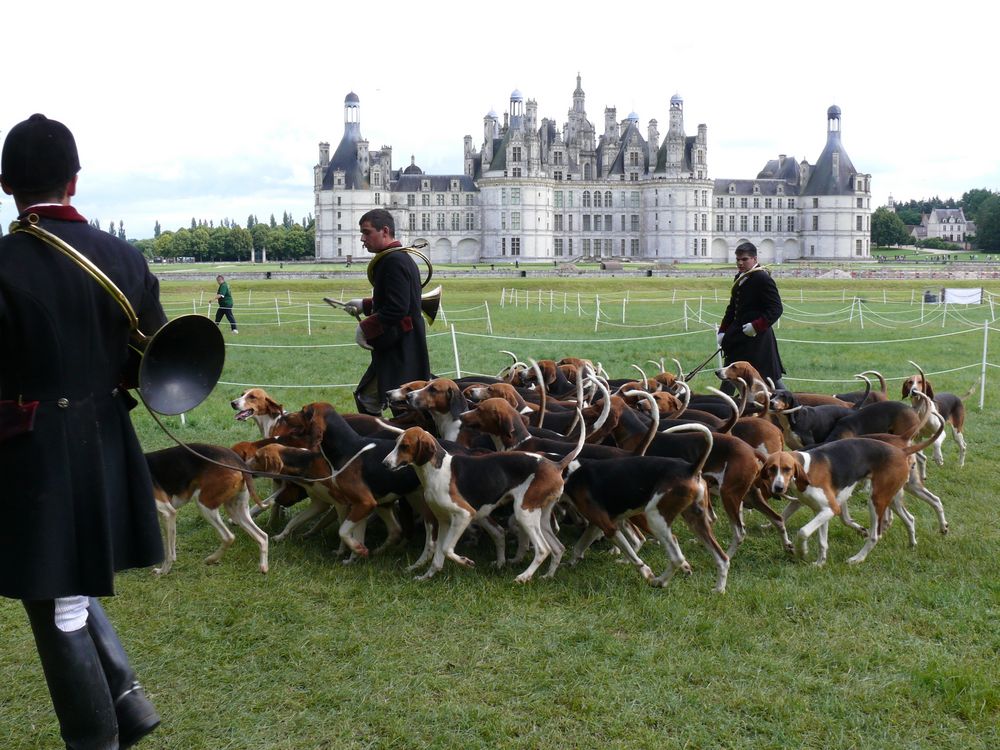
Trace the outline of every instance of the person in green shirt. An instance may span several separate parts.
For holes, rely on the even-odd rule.
[[[233,300],[229,286],[222,275],[218,275],[216,279],[219,285],[217,292],[215,296],[218,304],[218,308],[215,317],[215,321],[218,325],[224,315],[228,319],[233,333],[238,334],[237,324],[233,312]]]

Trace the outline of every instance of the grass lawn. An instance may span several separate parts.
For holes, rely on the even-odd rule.
[[[578,567],[561,567],[554,578],[517,586],[512,569],[493,570],[491,543],[469,541],[458,550],[477,561],[475,570],[449,566],[432,581],[417,583],[404,568],[419,555],[422,539],[350,567],[336,560],[337,531],[271,544],[271,573],[256,572],[256,547],[241,531],[218,567],[201,563],[218,543],[208,524],[189,506],[179,513],[177,563],[168,577],[132,570],[118,578],[119,596],[104,603],[165,723],[139,747],[152,750],[245,749],[522,748],[526,750],[577,748],[994,748],[1000,746],[1000,577],[996,457],[1000,450],[1000,420],[991,364],[984,410],[978,408],[979,392],[967,401],[968,463],[960,469],[949,437],[943,468],[930,464],[927,484],[944,502],[951,532],[939,536],[932,510],[917,500],[906,501],[917,520],[918,546],[910,550],[902,523],[896,522],[861,566],[845,564],[862,540],[836,520],[831,524],[829,562],[823,569],[788,557],[759,515],[748,514],[749,537],[732,560],[727,594],[713,595],[714,565],[682,523],[674,528],[694,573],[655,591],[598,543]],[[688,370],[714,350],[713,328],[729,291],[725,279],[444,280],[444,316],[429,330],[432,367],[441,375],[455,372],[455,345],[463,372],[497,373],[512,350],[520,359],[577,355],[600,359],[613,377],[636,374],[629,365],[676,356]],[[787,310],[777,333],[792,387],[827,392],[854,388],[853,374],[871,368],[885,373],[895,396],[912,359],[921,364],[941,390],[964,393],[980,374],[985,320],[995,327],[989,305],[960,310],[920,305],[921,283],[795,281],[779,281]],[[352,411],[351,390],[368,358],[353,342],[354,321],[320,300],[366,292],[363,281],[234,282],[240,336],[228,334],[224,381],[201,407],[166,424],[185,440],[228,444],[256,437],[253,426],[235,422],[229,403],[248,384],[263,385],[290,410],[319,399]],[[0,624],[8,646],[0,652],[0,748],[59,748],[58,731],[23,611],[17,602],[0,599]],[[199,295],[213,285],[164,281],[163,302],[173,315],[204,308]],[[140,409],[132,413],[147,451],[172,444]],[[664,553],[649,543],[640,552],[657,574],[667,565]],[[500,285],[519,288],[518,304],[500,302]],[[722,512],[715,532],[725,548],[730,534]],[[868,524],[863,497],[854,498],[854,517]],[[1000,362],[991,328],[986,360]],[[790,522],[795,530],[811,516],[803,509]],[[376,520],[368,532],[374,542],[384,532]],[[706,372],[694,381],[701,389],[714,379]]]

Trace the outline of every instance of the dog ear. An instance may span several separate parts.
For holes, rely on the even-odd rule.
[[[461,414],[468,409],[468,403],[456,384],[453,385],[448,387],[447,394],[450,415],[454,420],[458,420]]]
[[[279,414],[283,413],[283,406],[275,401],[269,396],[265,399],[265,405],[269,413],[275,412]]]
[[[324,436],[326,427],[325,410],[316,408],[311,405],[303,409],[307,427],[307,436],[310,448],[313,450],[317,450]]]
[[[435,438],[429,433],[421,429],[419,433],[415,433],[414,438],[415,445],[413,463],[416,465],[421,466],[433,461],[437,450],[437,444]]]
[[[933,400],[934,396],[934,391],[932,386],[930,382],[926,378],[922,378],[922,387],[923,391],[927,396]]]
[[[804,492],[811,483],[811,481],[805,468],[798,458],[796,454],[793,453],[794,465],[794,472],[793,477],[799,492]]]
[[[901,391],[901,397],[906,398],[910,393],[912,386],[914,378],[912,376],[905,379],[902,384]]]

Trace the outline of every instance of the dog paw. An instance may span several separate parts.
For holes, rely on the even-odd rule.
[[[475,568],[475,563],[473,560],[463,556],[457,556],[454,560],[457,564],[470,568]]]
[[[526,573],[522,573],[515,578],[515,582],[520,583],[525,583],[529,582],[532,578],[532,574]]]
[[[680,565],[679,570],[686,575],[690,576],[692,573],[692,569],[690,565],[686,560]]]
[[[939,530],[940,534],[943,536],[948,534],[949,528],[947,524],[944,524]]]
[[[647,565],[643,564],[639,570],[641,576],[648,582],[652,582],[655,577],[651,568]]]

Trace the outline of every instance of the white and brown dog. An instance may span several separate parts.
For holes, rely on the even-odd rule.
[[[268,572],[268,536],[254,523],[249,513],[249,498],[260,504],[246,463],[232,450],[219,446],[195,443],[189,445],[198,455],[181,446],[177,446],[145,454],[151,475],[157,508],[164,521],[167,539],[164,564],[154,571],[160,575],[168,573],[176,559],[176,517],[179,508],[193,499],[201,514],[213,527],[221,540],[219,548],[205,559],[205,564],[217,564],[236,538],[221,517],[220,508],[225,508],[230,518],[254,540],[260,548],[259,568],[262,573]]]
[[[527,582],[546,558],[550,558],[550,565],[543,577],[552,577],[565,549],[552,530],[550,523],[552,509],[564,489],[563,471],[584,446],[584,434],[581,429],[576,448],[556,463],[538,454],[515,451],[474,456],[451,455],[428,431],[415,427],[407,430],[398,439],[394,448],[382,462],[388,469],[398,470],[412,465],[424,489],[424,498],[439,523],[438,539],[431,564],[419,580],[430,578],[442,569],[446,557],[463,566],[471,566],[473,561],[455,554],[455,545],[471,521],[488,516],[497,507],[507,501],[512,501],[515,519],[530,540],[534,550],[534,558],[526,570],[516,577],[517,582]]]
[[[275,401],[264,389],[255,387],[247,390],[240,396],[230,402],[232,408],[237,412],[234,418],[239,421],[253,420],[257,425],[263,439],[270,437],[274,424],[286,413],[281,404]]]
[[[935,409],[924,429],[925,433],[937,432],[938,421],[942,421],[950,427],[953,438],[958,446],[958,465],[964,466],[967,450],[967,446],[964,436],[964,426],[966,415],[964,400],[973,395],[980,383],[978,379],[968,391],[961,396],[947,392],[936,392],[931,383],[921,371],[908,377],[903,381],[901,392],[903,398],[910,398],[916,407],[916,392],[924,393],[932,399]],[[943,432],[933,445],[933,459],[939,466],[944,464],[942,447],[945,437]],[[926,475],[925,465],[921,465],[921,475]]]

